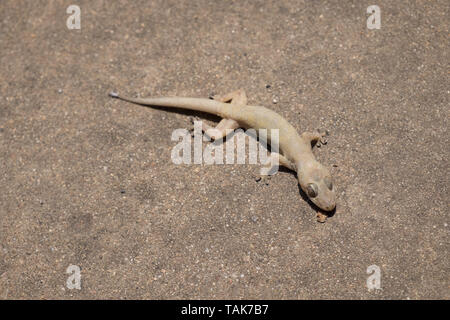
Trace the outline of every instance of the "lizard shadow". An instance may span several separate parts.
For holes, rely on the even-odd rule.
[[[306,194],[301,188],[300,184],[298,182],[297,186],[299,190],[300,196],[301,196],[303,200],[309,204],[312,209],[325,215],[329,217],[333,217],[336,212],[336,207],[332,210],[331,211],[327,211],[322,209],[312,202],[308,196]],[[311,148],[312,148],[317,145],[319,148],[320,146],[319,144],[318,146],[318,141],[312,141],[311,144]],[[297,173],[290,170],[286,169],[288,173],[289,172],[293,173],[297,179]]]
[[[151,106],[139,104],[142,106],[147,107],[154,109],[161,110],[166,112],[180,114],[192,117],[196,117],[203,118],[203,119],[215,122],[218,122],[222,119],[220,117],[215,115],[204,112],[198,111],[179,108],[173,107],[169,107],[155,106],[151,105]]]

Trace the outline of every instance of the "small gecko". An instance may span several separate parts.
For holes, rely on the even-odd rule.
[[[241,89],[222,96],[215,96],[211,99],[176,97],[136,98],[120,97],[118,93],[112,92],[108,95],[114,98],[137,104],[149,106],[173,107],[215,114],[223,119],[213,128],[202,121],[202,130],[213,139],[220,139],[226,136],[229,129],[233,130],[239,128],[268,129],[268,142],[270,143],[270,129],[279,129],[279,164],[297,172],[298,181],[301,188],[315,205],[325,211],[333,211],[336,206],[335,190],[329,170],[316,160],[312,152],[312,143],[322,142],[326,133],[316,132],[305,132],[300,135],[290,123],[277,113],[265,107],[247,105],[247,98],[245,92]]]

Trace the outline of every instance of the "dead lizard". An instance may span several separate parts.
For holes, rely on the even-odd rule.
[[[297,172],[298,181],[301,188],[308,196],[311,201],[321,209],[327,211],[331,211],[336,207],[335,192],[329,170],[317,161],[313,155],[311,143],[321,141],[325,134],[317,132],[305,132],[300,135],[290,123],[274,111],[261,106],[247,106],[247,98],[244,90],[238,90],[223,96],[215,96],[214,100],[208,99],[177,97],[139,98],[129,98],[120,96],[112,91],[109,96],[137,104],[151,106],[174,107],[204,112],[220,116],[222,120],[213,128],[204,123],[202,129],[213,139],[219,139],[225,137],[228,129],[235,129],[239,128],[268,129],[268,142],[270,143],[270,129],[279,129],[279,164]],[[210,129],[215,129],[212,135]]]

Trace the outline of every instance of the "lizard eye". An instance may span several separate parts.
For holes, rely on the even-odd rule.
[[[326,185],[329,190],[332,190],[333,186],[332,182],[330,178],[331,177],[325,177],[324,180],[325,185]]]
[[[316,184],[312,183],[311,183],[307,185],[306,190],[307,193],[310,198],[312,198],[317,197],[318,193],[318,188]]]

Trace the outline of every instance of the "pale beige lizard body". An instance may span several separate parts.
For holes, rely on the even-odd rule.
[[[208,99],[176,97],[146,98],[128,98],[120,96],[116,93],[110,93],[111,97],[118,98],[133,103],[151,106],[174,107],[204,112],[219,116],[223,118],[215,128],[213,134],[209,134],[212,128],[203,123],[203,131],[208,131],[208,135],[215,139],[219,139],[227,135],[227,129],[235,129],[240,127],[257,129],[267,129],[267,139],[270,144],[270,129],[279,129],[279,163],[284,166],[296,172],[301,189],[305,192],[313,203],[323,210],[330,211],[336,207],[335,193],[330,174],[328,169],[317,161],[313,155],[311,143],[320,141],[324,135],[318,132],[306,132],[300,135],[290,123],[277,113],[264,107],[247,105],[247,99],[243,90],[238,90],[227,95],[219,97],[214,97],[214,100]]]

